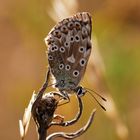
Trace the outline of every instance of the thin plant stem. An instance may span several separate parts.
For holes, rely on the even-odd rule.
[[[58,132],[51,134],[45,139],[47,140],[51,140],[55,138],[61,137],[62,138],[69,139],[73,139],[78,137],[88,130],[88,129],[91,125],[93,121],[96,110],[94,109],[91,114],[89,119],[85,126],[75,132],[72,133]]]

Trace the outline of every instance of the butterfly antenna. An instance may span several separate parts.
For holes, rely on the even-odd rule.
[[[99,96],[103,101],[107,101],[107,99],[106,99],[102,96],[93,90],[92,90],[88,88],[84,88],[88,91],[94,92],[97,96]],[[90,94],[92,94],[91,92]]]
[[[87,92],[91,93],[90,94],[95,100],[104,111],[106,111],[106,109],[96,98],[91,92],[87,90]],[[100,97],[100,96],[99,95],[99,97]],[[105,101],[106,101],[106,100],[105,99]]]

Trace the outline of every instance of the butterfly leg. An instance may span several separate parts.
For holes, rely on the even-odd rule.
[[[64,101],[66,101],[58,105],[59,106],[66,104],[70,102],[70,98],[69,98],[68,94],[62,91],[60,91],[61,95],[63,95],[63,99],[62,97],[60,102]]]
[[[60,91],[63,96],[64,94],[64,100],[68,100],[69,103],[70,101],[70,99],[68,93],[67,93],[64,91]]]

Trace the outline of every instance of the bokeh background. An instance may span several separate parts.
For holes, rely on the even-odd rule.
[[[0,137],[1,140],[16,140],[20,139],[18,121],[23,115],[25,107],[27,107],[29,101],[34,90],[37,92],[41,86],[44,80],[47,67],[47,58],[45,52],[47,48],[44,43],[44,39],[50,30],[56,23],[59,20],[74,14],[78,11],[87,11],[91,13],[93,18],[93,43],[94,45],[89,64],[84,78],[82,82],[84,86],[97,91],[108,99],[108,103],[106,104],[107,112],[104,112],[91,97],[88,93],[83,97],[84,107],[83,115],[78,123],[73,126],[66,128],[54,127],[50,129],[49,133],[60,131],[72,132],[78,129],[84,125],[88,119],[93,108],[97,108],[95,119],[92,125],[87,132],[77,139],[82,140],[139,140],[140,136],[140,62],[140,0],[134,0],[73,0],[69,1],[63,0],[32,0],[28,1],[10,0],[0,0],[0,65],[0,88],[1,92],[0,97],[0,128],[1,126]],[[57,109],[57,113],[64,115],[66,120],[73,118],[76,114],[77,108],[76,100],[73,96],[70,103]],[[37,140],[37,137],[35,125],[32,120],[25,140],[33,139]],[[48,91],[52,90],[50,87]]]

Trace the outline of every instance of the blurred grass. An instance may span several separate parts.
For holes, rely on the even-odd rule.
[[[9,139],[19,139],[18,120],[23,116],[24,109],[27,105],[33,91],[34,90],[38,90],[43,82],[47,66],[47,62],[45,54],[46,48],[44,41],[46,35],[55,24],[55,23],[49,16],[48,11],[50,12],[52,6],[52,2],[48,0],[34,1],[16,1],[18,0],[10,1],[1,1],[0,12],[0,29],[1,33],[0,38],[0,60],[1,64],[0,75],[0,90],[1,88],[0,100],[1,104],[0,109],[1,118],[0,125],[2,129],[0,133],[0,139],[6,140]],[[139,0],[131,0],[117,1],[113,0],[101,1],[88,1],[82,0],[78,2],[78,11],[89,11],[93,16],[93,34],[97,37],[99,49],[105,63],[106,73],[105,77],[110,91],[116,104],[122,119],[127,125],[129,129],[129,140],[138,140],[140,136],[139,132],[140,126],[138,125],[140,113],[140,101],[139,103],[140,96],[139,91],[140,93],[140,66],[139,62],[140,58],[140,4]],[[112,125],[110,121],[99,108],[96,114],[95,119],[91,129],[88,130],[84,135],[79,138],[80,140],[84,139],[115,140],[119,140],[116,135],[114,126]],[[75,126],[65,129],[69,131],[77,129],[86,122],[92,108],[96,106],[90,97],[90,94],[82,98],[85,103],[85,110],[80,122]],[[65,115],[68,120],[76,113],[76,102],[74,102],[59,109],[60,113]],[[35,132],[34,124],[32,122],[26,139],[37,139]],[[83,83],[88,87],[90,82],[88,71]],[[101,92],[103,89],[94,89]],[[52,132],[58,128],[49,131]]]

